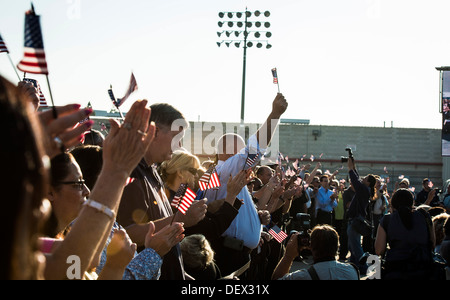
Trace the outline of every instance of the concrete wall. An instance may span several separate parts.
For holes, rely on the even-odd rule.
[[[284,156],[288,156],[291,163],[305,155],[305,159],[301,163],[311,162],[310,158],[312,154],[316,157],[312,163],[314,168],[316,162],[321,162],[323,170],[340,170],[339,178],[346,178],[347,172],[347,165],[340,162],[340,156],[347,156],[346,147],[352,147],[360,175],[371,173],[390,178],[389,189],[393,189],[395,183],[400,175],[407,177],[418,192],[421,188],[421,180],[426,177],[431,179],[435,185],[441,187],[444,181],[450,178],[450,158],[442,158],[441,153],[441,130],[433,129],[366,127],[358,127],[307,125],[280,123],[276,138],[279,147],[271,147],[279,150]],[[246,138],[257,130],[261,124],[245,124],[243,129],[239,123],[213,123],[191,122],[183,142],[187,149],[199,156],[202,161],[214,157],[215,136],[219,136],[223,132],[243,132]],[[95,126],[98,130],[102,121],[108,126],[107,117],[95,117]]]

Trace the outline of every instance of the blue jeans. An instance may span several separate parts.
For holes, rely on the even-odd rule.
[[[360,264],[360,259],[363,255],[364,253],[361,242],[361,234],[360,234],[353,229],[351,225],[352,225],[353,220],[351,218],[348,223],[347,229],[348,243],[348,247],[351,255],[350,256],[350,262],[354,263],[358,267],[360,271],[360,275],[362,276],[366,275],[367,269],[368,268],[367,264]]]

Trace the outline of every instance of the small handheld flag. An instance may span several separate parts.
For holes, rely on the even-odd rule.
[[[7,52],[5,53],[9,53],[8,49],[7,49],[6,45],[1,36],[0,34],[0,53]]]
[[[196,195],[187,185],[182,183],[180,186],[173,199],[171,205],[177,208],[181,213],[185,214],[189,207],[192,203],[196,196]]]
[[[40,84],[38,82],[38,87],[40,102],[39,106],[43,108],[47,108],[48,106],[48,105],[42,91]]]
[[[52,104],[53,116],[56,120],[57,116],[57,112],[54,103],[48,75],[48,71],[46,59],[40,22],[40,16],[36,15],[33,4],[31,4],[31,9],[25,13],[24,48],[24,57],[17,66],[19,70],[26,73],[41,74],[46,75],[50,99]]]
[[[186,212],[195,199],[196,195],[190,188],[187,188],[186,192],[180,203],[178,207],[178,209],[181,213],[186,214]]]
[[[278,93],[280,93],[279,83],[278,79],[277,70],[276,68],[272,68],[273,81],[274,84],[277,84],[278,88]]]
[[[133,73],[131,75],[129,86],[127,91],[125,95],[121,99],[117,99],[116,103],[116,107],[118,107],[122,105],[125,101],[132,93],[138,89],[137,83],[135,77]]]
[[[259,153],[254,154],[250,154],[250,152],[247,157],[246,162],[244,167],[245,168],[243,169],[252,167],[254,163],[255,163],[259,156]]]
[[[173,200],[172,198],[171,206],[176,207],[178,206],[180,200],[184,195],[186,191],[187,187],[187,185],[182,183],[179,188],[175,194]]]
[[[113,104],[117,109],[118,110],[122,120],[124,120],[124,117],[121,111],[120,110],[118,103],[119,100],[120,102],[120,99],[116,100],[116,99],[112,90],[112,85],[110,85],[110,89],[108,89],[108,93],[111,100]]]
[[[23,72],[38,74],[43,74],[47,75],[49,74],[47,66],[41,29],[40,22],[40,16],[35,14],[33,3],[31,9],[26,12],[25,17],[25,28],[24,33],[25,37],[24,42],[24,57],[16,67]]]
[[[200,190],[204,191],[208,189],[213,188],[220,187],[220,182],[215,168],[215,164],[212,164],[199,180],[199,186]]]
[[[280,243],[283,242],[283,241],[288,235],[276,225],[275,225],[271,228],[270,228],[268,232]]]
[[[6,53],[11,64],[20,82],[20,80],[21,80],[19,75],[16,69],[16,67],[11,58],[9,54],[9,50],[7,48],[5,43],[3,39],[0,34],[0,53]]]

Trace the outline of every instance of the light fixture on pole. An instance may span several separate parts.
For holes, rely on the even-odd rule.
[[[243,69],[242,84],[241,107],[241,114],[240,118],[241,126],[244,123],[245,99],[246,67],[247,49],[256,45],[256,48],[262,48],[264,42],[266,45],[266,49],[270,49],[273,46],[266,40],[258,40],[258,38],[262,37],[261,33],[265,33],[265,38],[269,38],[272,36],[271,32],[258,30],[257,31],[248,31],[254,24],[256,28],[260,28],[263,26],[267,28],[271,27],[269,22],[260,20],[252,22],[249,18],[253,17],[258,18],[261,18],[263,14],[266,18],[270,16],[270,12],[266,11],[263,13],[258,10],[251,12],[246,9],[245,12],[219,12],[218,17],[222,19],[226,17],[231,20],[225,20],[217,22],[219,27],[226,25],[231,28],[235,25],[241,29],[244,25],[244,30],[237,30],[217,32],[219,38],[223,32],[225,32],[227,37],[230,37],[231,33],[234,33],[237,39],[242,31],[243,35],[243,39],[237,40],[223,40],[220,42],[216,42],[219,48],[223,42],[228,48],[231,43],[234,43],[235,47],[239,48],[242,42],[244,51],[243,52]],[[250,32],[253,32],[256,40],[247,40]],[[240,19],[245,16],[245,20],[233,20],[234,17]]]

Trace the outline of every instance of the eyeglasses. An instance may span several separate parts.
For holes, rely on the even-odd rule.
[[[85,184],[85,180],[83,179],[76,181],[70,181],[58,182],[59,184],[72,185],[78,186],[79,191],[82,191]]]

